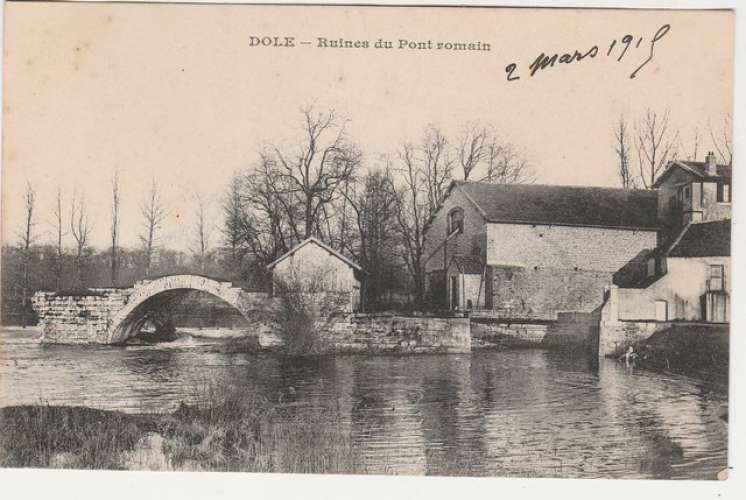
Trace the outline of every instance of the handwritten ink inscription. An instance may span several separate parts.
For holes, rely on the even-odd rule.
[[[579,63],[586,59],[596,58],[601,50],[597,44],[583,51],[575,50],[571,53],[556,53],[549,55],[543,52],[532,61],[528,68],[528,76],[533,77],[539,72],[556,66],[554,65]],[[644,41],[643,37],[636,38],[628,33],[619,40],[615,39],[610,42],[605,52],[605,57],[615,57],[617,62],[621,62],[627,55],[630,47],[634,46],[634,50],[639,49]],[[653,59],[656,44],[670,31],[670,24],[663,24],[656,32],[648,43],[643,46],[648,48],[647,57],[630,73],[629,78],[634,79],[640,71],[644,67]],[[505,67],[507,81],[512,82],[520,79],[518,63],[512,62]]]

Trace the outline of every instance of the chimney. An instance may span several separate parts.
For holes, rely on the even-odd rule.
[[[705,157],[705,170],[707,175],[712,176],[717,175],[717,168],[716,157],[711,150]]]

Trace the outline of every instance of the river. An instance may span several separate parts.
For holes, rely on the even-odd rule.
[[[449,463],[468,463],[470,474],[518,477],[635,478],[714,478],[727,464],[727,393],[687,377],[628,369],[618,362],[537,349],[482,352],[465,355],[423,355],[401,356],[345,355],[297,360],[272,354],[249,354],[230,349],[224,341],[185,336],[174,342],[149,346],[108,347],[39,345],[33,334],[3,328],[0,332],[0,406],[41,403],[84,406],[136,413],[173,411],[181,401],[192,402],[208,380],[231,380],[270,399],[304,408],[334,404],[343,412],[340,432],[348,433],[361,460],[371,472],[415,474],[449,474]]]

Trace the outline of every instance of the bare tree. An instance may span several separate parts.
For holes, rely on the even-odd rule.
[[[731,137],[732,125],[732,119],[730,114],[727,114],[723,120],[723,124],[720,130],[716,131],[709,119],[708,122],[708,130],[713,143],[713,145],[718,154],[720,161],[732,167],[733,154],[732,156],[732,141]]]
[[[397,194],[390,173],[388,169],[369,172],[360,185],[352,185],[345,194],[354,217],[356,237],[348,243],[350,252],[368,273],[364,291],[364,307],[371,311],[377,309],[381,302],[385,290],[396,281],[394,263],[395,258]]]
[[[614,139],[615,137],[614,149],[616,153],[618,163],[617,168],[617,172],[623,189],[634,189],[635,186],[634,177],[630,169],[630,161],[631,139],[628,131],[628,127],[624,116],[620,115],[619,120],[614,129]]]
[[[417,149],[410,143],[406,143],[399,152],[399,158],[401,166],[398,170],[402,181],[396,192],[396,215],[401,237],[403,249],[402,256],[405,262],[414,286],[415,300],[417,306],[421,306],[424,301],[425,284],[423,260],[424,254],[424,229],[431,213],[431,196],[428,187],[428,177],[418,163],[415,153]]]
[[[436,210],[453,178],[454,161],[451,154],[449,144],[446,138],[438,128],[431,124],[426,127],[421,144],[420,150],[422,167],[421,172],[424,176],[428,205],[428,209],[431,213]],[[415,161],[415,154],[413,149],[411,160]]]
[[[63,237],[67,234],[64,230],[63,213],[62,192],[60,187],[58,186],[55,203],[53,210],[54,222],[56,237],[55,268],[54,266],[55,280],[55,290],[60,291],[62,287],[62,281],[64,269],[64,256]]]
[[[347,136],[345,129],[346,121],[340,121],[333,110],[325,112],[316,112],[313,107],[307,107],[301,110],[303,118],[303,138],[297,149],[282,151],[277,145],[272,148],[271,164],[276,165],[283,191],[277,193],[283,195],[291,195],[302,205],[303,239],[313,235],[318,227],[318,219],[323,208],[333,200],[338,190],[353,174],[360,162],[361,155],[357,147]],[[279,197],[288,217],[296,215],[287,197]]]
[[[158,244],[159,232],[166,216],[166,212],[163,206],[157,181],[153,176],[151,186],[146,196],[141,205],[141,213],[143,217],[143,231],[140,235],[140,240],[143,248],[145,272],[145,277],[150,276],[150,272],[154,253]]]
[[[699,149],[701,141],[701,136],[699,128],[695,126],[693,133],[691,148],[691,153],[689,156],[689,160],[693,161],[697,161]]]
[[[670,159],[675,159],[679,134],[670,129],[670,112],[667,108],[661,115],[648,108],[635,127],[636,138],[635,143],[638,159],[640,179],[644,188],[651,188],[658,176]]]
[[[458,141],[456,153],[462,170],[463,180],[468,181],[487,182],[500,184],[519,183],[530,183],[534,181],[534,175],[525,157],[513,144],[501,140],[492,127],[471,123],[466,125],[462,131]]]
[[[111,182],[112,190],[111,221],[110,229],[111,231],[111,253],[110,257],[111,279],[112,286],[116,286],[118,278],[118,247],[120,219],[120,202],[121,190],[119,180],[119,171],[118,168],[115,172]]]
[[[194,245],[193,252],[198,259],[199,267],[201,273],[205,272],[206,257],[209,247],[210,228],[207,221],[205,212],[206,208],[206,202],[198,192],[195,196],[195,215],[194,238]]]
[[[36,225],[35,218],[35,192],[31,183],[27,180],[24,196],[24,222],[21,229],[20,246],[22,257],[22,271],[23,275],[22,280],[21,300],[22,320],[22,325],[24,329],[27,325],[27,317],[31,260],[31,248],[35,238],[34,229]]]
[[[259,260],[265,264],[270,262],[283,253],[293,244],[300,240],[302,233],[300,228],[304,223],[304,206],[296,195],[294,183],[289,182],[275,163],[271,154],[262,153],[258,164],[251,170],[246,172],[240,180],[237,218],[235,222],[238,237]]]
[[[85,288],[84,266],[92,226],[88,217],[84,194],[78,196],[74,192],[71,204],[71,216],[70,220],[71,234],[75,242],[75,247],[76,251],[75,258],[76,280],[76,288],[80,289]]]
[[[224,244],[228,247],[230,254],[230,261],[229,265],[230,269],[235,269],[238,259],[238,253],[242,244],[243,209],[241,197],[241,178],[238,173],[234,173],[224,197],[222,206],[223,212],[223,223],[221,227]]]

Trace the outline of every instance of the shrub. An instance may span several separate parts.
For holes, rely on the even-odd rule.
[[[325,302],[333,301],[337,294],[329,287],[331,271],[318,267],[305,272],[301,271],[299,266],[291,266],[287,271],[275,277],[274,286],[274,294],[279,300],[279,309],[276,318],[279,328],[279,334],[283,342],[283,349],[287,354],[294,355],[317,354],[327,350],[319,333],[329,315]]]

